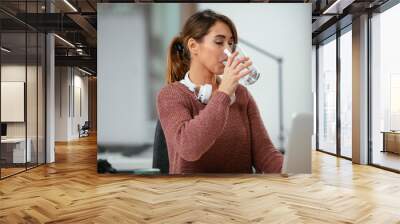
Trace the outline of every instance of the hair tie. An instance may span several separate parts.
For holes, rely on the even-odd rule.
[[[183,60],[184,60],[185,56],[185,52],[183,44],[179,42],[177,42],[174,44],[174,48],[175,50],[178,54],[180,59]]]
[[[175,44],[175,47],[176,51],[177,51],[182,54],[183,54],[184,50],[184,48],[182,44],[178,42],[178,43]]]

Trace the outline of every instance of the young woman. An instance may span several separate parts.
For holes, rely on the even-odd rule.
[[[157,98],[157,110],[167,143],[170,167],[169,174],[210,173],[252,173],[252,166],[259,173],[276,173],[281,171],[283,160],[283,156],[273,145],[261,118],[258,108],[249,91],[237,82],[250,71],[246,69],[252,62],[247,58],[236,58],[237,52],[228,57],[224,54],[224,49],[228,49],[233,52],[238,41],[237,32],[233,22],[227,17],[209,10],[205,10],[194,14],[187,20],[180,35],[172,40],[169,51],[166,77],[168,85],[161,89]],[[222,79],[218,79],[218,75],[223,75]]]

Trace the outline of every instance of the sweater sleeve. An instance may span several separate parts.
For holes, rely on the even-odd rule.
[[[165,87],[160,92],[157,98],[157,106],[159,118],[166,138],[167,144],[171,146],[173,150],[179,154],[181,158],[187,161],[194,161],[199,160],[204,153],[208,151],[210,147],[214,144],[215,140],[221,135],[228,118],[230,98],[226,93],[218,91],[210,100],[204,109],[197,115],[192,117],[187,99],[179,92],[175,89],[169,87]]]
[[[253,98],[249,91],[248,93],[249,97],[248,108],[247,107],[250,124],[251,140],[251,148],[253,164],[257,172],[272,173],[277,173],[281,172],[283,161],[283,156],[274,146],[264,125],[258,108]]]

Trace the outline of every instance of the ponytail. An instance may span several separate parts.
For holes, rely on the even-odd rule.
[[[181,37],[177,36],[172,41],[169,47],[169,49],[167,57],[167,67],[166,78],[167,84],[170,84],[176,81],[179,81],[183,79],[185,74],[189,69],[190,63],[190,55],[184,45],[183,41]]]

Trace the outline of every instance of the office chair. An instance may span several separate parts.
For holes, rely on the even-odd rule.
[[[157,120],[156,128],[155,133],[153,149],[153,168],[157,168],[160,170],[161,174],[168,174],[169,172],[169,162],[168,151],[164,133],[162,129],[161,124],[159,120]]]
[[[84,125],[80,127],[80,125],[78,124],[79,138],[82,137],[87,137],[89,134],[90,124],[89,126],[89,121],[85,121]]]

